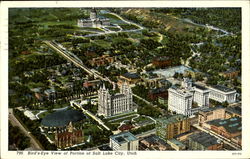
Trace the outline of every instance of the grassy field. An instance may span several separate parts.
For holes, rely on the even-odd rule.
[[[138,115],[130,115],[132,116],[122,118],[120,119],[114,120],[116,121],[109,121],[111,120],[107,121],[111,123],[117,124],[123,121],[129,121],[133,118],[137,116]]]
[[[120,31],[120,28],[114,27],[105,27],[108,29],[112,31]]]
[[[105,119],[109,121],[110,120],[118,119],[122,117],[129,116],[129,115],[138,114],[135,112],[128,112],[130,113],[120,114],[113,117],[112,117]]]
[[[41,119],[45,117],[46,116],[52,112],[47,111],[45,112],[44,112],[38,115],[39,118]]]

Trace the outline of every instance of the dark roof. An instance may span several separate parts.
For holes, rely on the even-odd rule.
[[[235,107],[227,107],[226,111],[229,112],[234,113],[240,115],[241,115],[242,111],[241,107],[237,106]]]
[[[229,92],[234,91],[233,89],[220,85],[213,85],[212,87],[221,91],[225,92]]]
[[[136,73],[130,73],[128,72],[122,75],[122,76],[132,79],[139,79],[141,77]]]
[[[218,144],[218,139],[213,136],[211,136],[211,135],[204,132],[199,132],[201,133],[195,133],[189,136],[188,138],[195,142],[196,142],[204,146],[205,147],[207,147]]]
[[[234,133],[238,132],[242,130],[242,121],[240,117],[232,117],[234,118],[224,119],[218,119],[210,121],[208,121],[208,124],[218,126],[216,127],[221,127],[221,126],[225,128],[227,132]]]
[[[151,144],[161,144],[167,147],[171,146],[168,144],[162,139],[154,134],[149,136],[148,136],[144,138],[144,140]]]
[[[124,132],[114,135],[110,136],[111,139],[120,144],[126,142],[134,141],[138,139],[131,133],[129,132]]]
[[[193,86],[194,86],[199,89],[202,90],[207,90],[207,88],[205,87],[194,83]]]
[[[68,124],[71,120],[72,123],[83,120],[85,118],[84,114],[79,111],[75,110],[62,110],[49,114],[43,118],[41,123],[43,126],[54,127],[60,127],[68,125]]]
[[[161,93],[168,92],[168,89],[164,87],[160,87],[162,88],[158,88],[150,90],[149,93],[153,94],[157,94]]]

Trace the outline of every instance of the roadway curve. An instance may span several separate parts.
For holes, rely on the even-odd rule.
[[[23,127],[23,126],[14,115],[13,113],[13,109],[9,109],[9,119],[12,125],[14,126],[18,126],[25,135],[26,136],[30,138],[31,147],[36,150],[43,150],[43,149],[40,143],[38,143],[38,142],[32,134],[31,136],[31,133]]]

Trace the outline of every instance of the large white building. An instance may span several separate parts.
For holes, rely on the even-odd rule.
[[[184,80],[181,88],[173,87],[169,88],[168,91],[168,109],[177,113],[182,114],[188,116],[190,116],[197,112],[201,109],[205,108],[209,106],[209,89],[197,84],[193,84],[191,80],[184,78]],[[197,105],[197,107],[194,107],[194,103],[198,104]]]
[[[204,107],[208,107],[209,105],[209,94],[210,90],[207,88],[203,86],[197,84],[193,84],[192,87],[193,87],[194,95],[194,102],[195,102],[199,105],[197,106]]]
[[[193,94],[191,92],[187,91],[184,89],[180,89],[176,87],[172,87],[168,89],[168,109],[175,112],[179,114],[182,114],[188,116],[192,115],[191,108],[192,110]]]
[[[98,90],[98,115],[102,115],[106,117],[112,116],[118,114],[125,112],[133,111],[135,108],[133,105],[133,97],[131,88],[125,82],[121,87],[120,91],[121,92],[113,95],[110,94],[109,90],[105,88],[105,85]]]
[[[217,85],[215,86],[209,87],[210,92],[209,97],[209,98],[222,103],[223,102],[234,103],[236,101],[236,97],[237,93],[236,90],[234,90],[230,88],[224,87],[226,86]]]
[[[110,136],[110,147],[115,151],[121,151],[119,150],[128,151],[134,151],[138,150],[139,146],[139,141],[132,133],[128,132],[124,132],[114,135]]]
[[[236,90],[231,89],[224,86],[220,86],[218,85],[211,87],[202,86],[202,85],[195,83],[193,84],[191,80],[184,78],[184,80],[182,84],[182,87],[176,88],[178,87],[173,87],[169,88],[168,93],[168,109],[177,113],[189,116],[192,115],[200,110],[204,109],[208,107],[209,107],[209,99],[212,99],[221,103],[227,101],[228,103],[232,103],[236,101],[236,97],[237,93]]]
[[[100,18],[98,17],[96,9],[92,9],[90,12],[90,18],[88,19],[78,19],[78,23],[77,21],[78,27],[96,27],[94,28],[98,27],[111,25],[110,24],[110,20],[107,18]]]

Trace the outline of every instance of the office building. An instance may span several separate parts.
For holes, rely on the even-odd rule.
[[[200,110],[207,108],[209,105],[209,94],[210,90],[205,87],[195,83],[193,84],[191,80],[187,78],[184,78],[184,80],[181,87],[173,86],[168,89],[168,109],[177,113],[182,114],[188,116],[190,116],[196,113]]]
[[[174,115],[161,118],[157,119],[156,120],[156,135],[160,137],[161,138],[166,141],[166,140],[171,139],[176,136],[183,133],[190,131],[190,123],[189,118],[185,117],[184,115],[178,114],[179,115]]]
[[[198,116],[198,122],[200,126],[203,126],[203,124],[209,121],[211,121],[217,119],[225,119],[226,114],[225,113],[225,108],[218,106],[220,107],[213,107],[202,110],[199,111]]]

